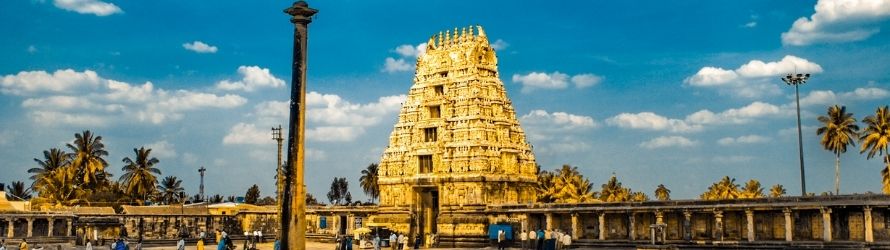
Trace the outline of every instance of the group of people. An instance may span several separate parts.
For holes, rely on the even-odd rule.
[[[391,250],[399,250],[406,249],[404,248],[407,243],[408,237],[403,234],[396,234],[394,231],[391,235],[390,233],[389,241],[389,245],[390,243]]]
[[[537,250],[550,249],[545,247],[545,244],[553,244],[553,249],[567,249],[572,243],[572,236],[558,229],[553,230],[549,230],[537,229],[539,230],[528,231],[524,230],[520,233],[521,247],[523,250],[528,249],[533,249]]]

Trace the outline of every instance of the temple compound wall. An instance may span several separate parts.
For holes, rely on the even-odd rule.
[[[414,83],[409,91],[380,162],[379,171],[380,203],[379,212],[370,218],[370,226],[384,226],[405,234],[428,236],[434,234],[452,234],[470,241],[484,242],[487,219],[483,213],[488,204],[504,204],[529,203],[535,200],[534,187],[537,183],[535,158],[520,126],[503,84],[498,78],[497,58],[481,26],[474,26],[458,30],[441,32],[428,40],[425,52],[418,57]]]

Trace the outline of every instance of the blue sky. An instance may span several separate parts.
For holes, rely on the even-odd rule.
[[[665,184],[676,198],[694,198],[725,174],[742,183],[754,177],[765,185],[783,184],[790,194],[800,194],[792,89],[780,82],[779,76],[794,71],[814,73],[812,80],[801,88],[808,191],[818,193],[833,190],[834,156],[818,144],[816,117],[833,104],[845,105],[860,119],[890,101],[890,35],[886,31],[890,17],[890,1],[575,1],[555,4],[527,1],[314,1],[309,4],[320,11],[310,26],[308,79],[309,101],[307,190],[321,199],[335,176],[348,177],[353,195],[365,198],[357,184],[361,169],[379,159],[411,81],[418,46],[439,31],[481,24],[498,51],[500,75],[541,165],[548,170],[567,163],[578,167],[598,187],[614,172],[628,187],[651,194],[658,184]],[[282,10],[291,3],[279,1],[169,1],[23,0],[0,2],[0,31],[7,35],[0,39],[0,144],[0,183],[27,179],[26,171],[43,150],[62,146],[86,128],[104,136],[111,172],[120,175],[121,158],[132,155],[134,147],[151,146],[164,174],[182,177],[189,193],[197,192],[198,167],[206,166],[208,194],[242,195],[251,184],[258,183],[264,196],[272,194],[276,151],[269,128],[286,122],[292,27]],[[845,193],[879,191],[881,163],[852,150],[842,156],[841,192]]]

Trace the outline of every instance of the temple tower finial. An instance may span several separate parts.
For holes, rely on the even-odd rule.
[[[478,25],[476,26],[478,30],[479,35],[478,33],[479,38],[480,37],[486,37],[486,35],[484,31],[484,30],[481,25]]]

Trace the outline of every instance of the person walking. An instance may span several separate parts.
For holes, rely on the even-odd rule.
[[[522,250],[526,250],[527,245],[528,235],[525,229],[523,229],[520,234],[520,246]]]
[[[216,243],[220,243],[221,239],[222,239],[222,235],[220,230],[218,229],[216,229],[215,234]]]
[[[545,238],[545,234],[543,230],[539,228],[536,234],[537,244],[537,250],[543,250],[543,246]]]
[[[205,249],[204,244],[204,240],[203,238],[199,238],[197,241],[196,246],[196,250],[203,250]]]
[[[22,239],[22,241],[19,246],[19,250],[29,250],[29,247],[26,239]]]
[[[142,238],[139,238],[137,241],[136,245],[135,250],[142,250],[142,240],[143,242]]]
[[[406,238],[404,234],[400,234],[398,237],[398,241],[399,245],[398,248],[399,250],[403,250],[406,242]]]
[[[276,236],[275,241],[273,245],[273,250],[280,250],[280,241],[278,236]]]
[[[218,241],[217,239],[217,250],[226,250],[226,247],[225,238],[220,237]]]
[[[185,242],[184,238],[180,237],[179,241],[177,243],[177,250],[184,250],[185,248]]]
[[[85,250],[93,250],[92,241],[88,240],[87,241],[85,246]]]
[[[395,232],[391,232],[389,237],[388,244],[390,250],[396,250],[397,246],[397,235]]]
[[[498,233],[497,238],[498,246],[498,250],[504,250],[505,245],[506,241],[506,233],[503,231],[505,230],[499,230]]]
[[[262,231],[260,230],[257,231],[258,237],[258,241],[260,242],[264,242],[263,235]]]
[[[373,241],[374,249],[376,250],[380,250],[380,238],[378,234],[375,234],[374,239],[373,237]]]
[[[5,243],[6,245],[5,239],[0,239],[0,250],[6,250]]]

